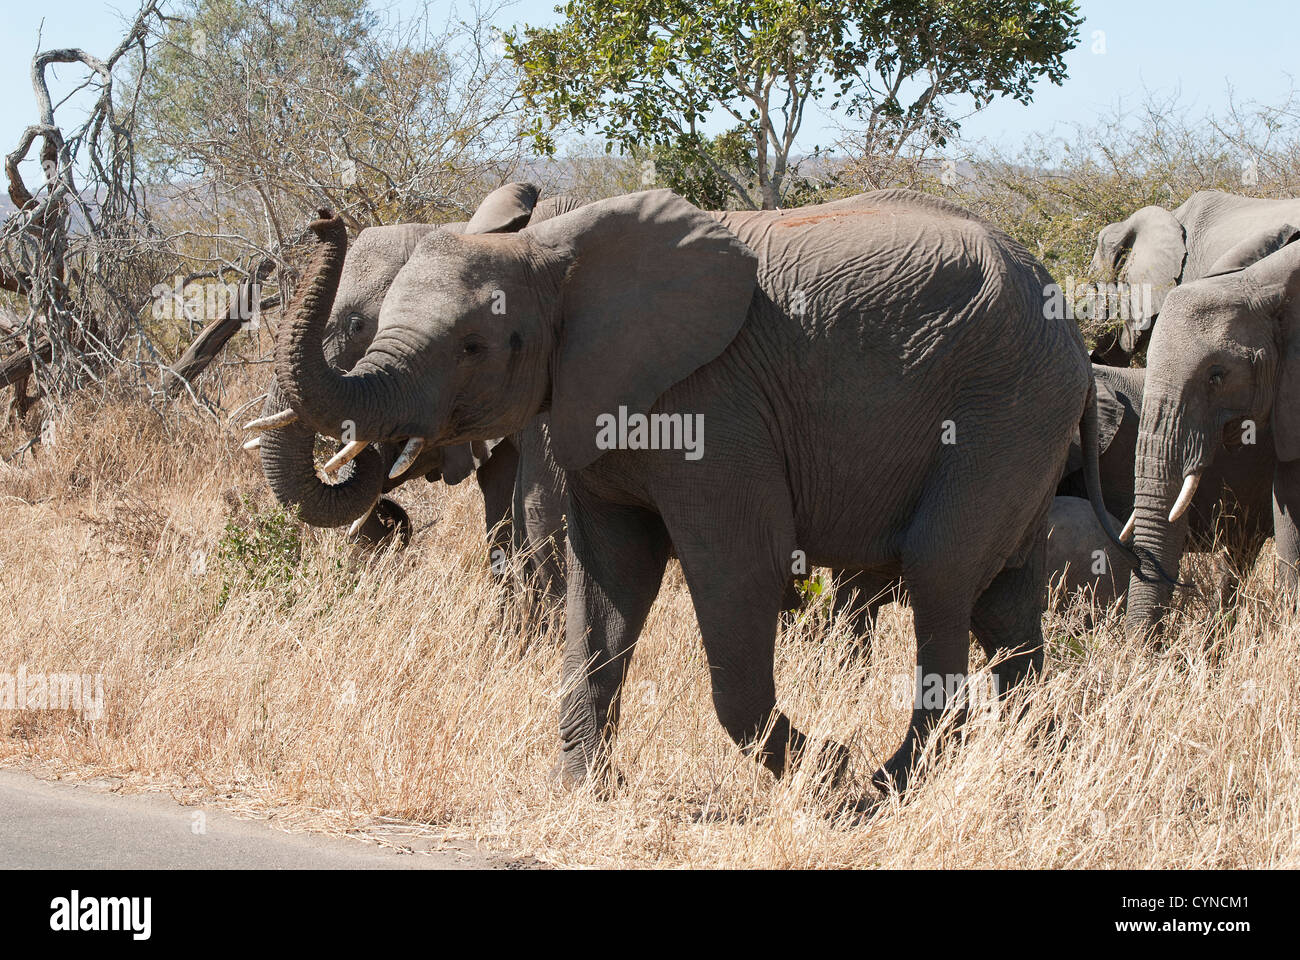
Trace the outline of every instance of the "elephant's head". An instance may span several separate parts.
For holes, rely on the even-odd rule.
[[[361,230],[339,269],[337,262],[337,292],[321,333],[321,350],[327,366],[342,373],[351,370],[366,353],[374,339],[380,313],[388,289],[421,240],[435,229],[452,233],[516,231],[529,221],[537,199],[537,188],[527,183],[510,183],[489,194],[468,222],[441,226],[414,224],[374,227]],[[263,472],[279,503],[297,507],[304,522],[318,526],[337,526],[363,517],[383,492],[418,476],[458,483],[479,465],[487,450],[427,448],[396,478],[388,477],[399,451],[388,445],[366,450],[356,457],[343,480],[329,485],[318,476],[314,460],[317,432],[301,421],[262,435],[260,447]],[[264,416],[286,409],[287,401],[273,381],[264,404]]]
[[[1100,231],[1091,266],[1093,276],[1108,283],[1118,283],[1119,317],[1122,323],[1113,336],[1099,343],[1093,357],[1094,362],[1126,367],[1132,357],[1146,342],[1166,298],[1180,280],[1187,251],[1183,225],[1167,210],[1158,206],[1146,206],[1122,222],[1109,224]]]
[[[1187,512],[1200,477],[1220,447],[1266,437],[1262,428],[1269,423],[1279,461],[1300,459],[1300,272],[1300,243],[1292,243],[1242,270],[1239,260],[1224,258],[1210,276],[1180,286],[1165,299],[1160,322],[1151,339],[1135,466],[1135,509],[1131,522],[1136,544],[1171,575],[1176,573],[1188,526]],[[1131,626],[1143,630],[1158,623],[1173,589],[1165,579],[1153,576],[1150,582],[1132,581],[1128,615]]]
[[[311,225],[321,242],[309,276],[277,338],[276,377],[295,415],[321,433],[337,436],[348,426],[360,441],[408,442],[408,448],[469,442],[514,433],[543,408],[551,410],[551,435],[558,463],[577,470],[597,458],[597,416],[623,408],[644,414],[664,391],[722,352],[740,329],[754,295],[756,256],[718,221],[668,191],[652,191],[597,202],[512,234],[459,236],[433,231],[421,240],[391,286],[380,311],[378,331],[366,355],[346,374],[329,365],[322,351],[322,333],[331,315],[346,238],[341,222],[325,218]]]

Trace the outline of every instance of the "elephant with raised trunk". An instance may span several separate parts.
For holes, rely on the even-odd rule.
[[[410,521],[398,503],[384,495],[406,481],[421,478],[455,485],[474,473],[484,498],[485,522],[494,571],[504,566],[496,562],[513,546],[529,558],[528,567],[546,595],[563,593],[563,477],[548,459],[545,416],[530,421],[517,434],[497,440],[428,447],[399,464],[400,446],[377,443],[372,449],[357,450],[340,483],[326,483],[318,474],[313,457],[318,435],[304,422],[263,433],[257,440],[264,474],[279,503],[297,509],[304,522],[318,526],[353,524],[349,534],[363,542],[380,542],[396,534],[404,543],[410,534]],[[578,206],[563,196],[538,201],[538,189],[530,183],[509,183],[487,195],[469,221],[441,226],[410,224],[366,228],[359,232],[344,264],[335,301],[323,333],[322,346],[327,362],[338,371],[350,371],[371,345],[388,288],[421,239],[434,230],[468,234],[516,231],[532,220],[540,221]],[[288,404],[273,381],[263,408],[264,417],[285,409]]]
[[[1086,350],[1073,324],[1043,316],[1049,274],[1016,242],[953,204],[907,191],[882,191],[810,208],[709,215],[666,190],[602,200],[511,235],[426,235],[388,291],[372,347],[348,374],[329,366],[320,345],[343,263],[347,235],[336,218],[312,224],[321,244],[277,342],[276,377],[294,415],[326,435],[348,420],[364,441],[444,445],[511,434],[542,410],[549,410],[552,448],[569,481],[569,583],[558,777],[565,783],[607,778],[623,678],[673,550],[681,564],[700,625],[718,719],[731,737],[777,775],[806,754],[806,740],[777,705],[773,666],[777,620],[794,559],[903,578],[914,610],[921,699],[915,704],[905,740],[873,777],[879,788],[903,787],[920,749],[946,707],[962,709],[971,630],[991,655],[1005,654],[994,671],[1004,691],[1041,668],[1044,524],[1076,425],[1081,425],[1094,509],[1103,511],[1096,475],[1096,409]],[[832,770],[843,772],[848,751],[831,746]]]
[[[1099,233],[1091,269],[1095,277],[1120,280],[1128,294],[1123,324],[1115,333],[1102,338],[1091,356],[1095,362],[1115,366],[1128,366],[1134,354],[1147,344],[1168,294],[1177,286],[1223,270],[1226,262],[1244,266],[1259,260],[1295,239],[1296,224],[1300,224],[1300,199],[1264,199],[1244,197],[1216,191],[1199,191],[1172,212],[1158,206],[1145,206],[1123,221],[1107,225]]]
[[[1273,531],[1278,559],[1278,586],[1284,598],[1294,602],[1298,548],[1296,518],[1300,499],[1300,242],[1292,242],[1258,262],[1223,262],[1221,272],[1178,287],[1165,300],[1160,324],[1151,337],[1135,464],[1135,510],[1131,524],[1139,554],[1146,553],[1168,571],[1176,571],[1187,534],[1189,510],[1203,482],[1231,449],[1255,443],[1262,465],[1259,480],[1271,487]],[[1128,619],[1134,631],[1146,631],[1158,625],[1173,591],[1167,582],[1134,582],[1130,589]]]

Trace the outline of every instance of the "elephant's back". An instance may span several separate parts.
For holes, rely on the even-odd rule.
[[[1190,210],[1184,223],[1187,240],[1187,257],[1182,277],[1183,284],[1203,277],[1222,256],[1238,244],[1256,235],[1288,226],[1300,227],[1300,199],[1270,199],[1252,198],[1216,193]]]
[[[801,327],[811,350],[825,349],[846,360],[884,358],[900,376],[929,376],[955,362],[976,372],[981,364],[1037,369],[1085,388],[1088,366],[1085,347],[1073,323],[1049,318],[1044,309],[1045,292],[1053,281],[1041,264],[1003,232],[947,201],[899,189],[863,194],[831,203],[783,211],[751,211],[714,214],[759,256],[758,285],[773,306]]]

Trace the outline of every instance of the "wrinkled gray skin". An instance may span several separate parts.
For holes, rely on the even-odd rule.
[[[327,365],[320,348],[347,236],[336,219],[312,224],[322,243],[277,345],[276,379],[296,412],[326,435],[350,419],[363,439],[390,442],[418,436],[444,445],[509,434],[548,408],[553,453],[569,477],[569,581],[559,777],[566,784],[606,775],[625,671],[673,549],[680,560],[700,624],[717,713],[726,731],[777,775],[803,754],[806,741],[777,707],[772,665],[776,625],[796,549],[812,564],[854,568],[905,581],[914,611],[918,665],[931,698],[915,705],[905,741],[874,777],[879,787],[904,786],[914,758],[949,699],[942,686],[967,674],[970,630],[992,654],[1009,654],[995,671],[1004,691],[1041,668],[1045,522],[1076,424],[1082,424],[1096,510],[1096,414],[1086,350],[1074,325],[1042,316],[1048,273],[1013,240],[952,204],[906,191],[884,191],[799,210],[726,213],[715,219],[665,190],[603,200],[511,235],[425,237],[391,286],[371,349],[346,376]],[[688,461],[681,450],[602,449],[596,419],[620,409],[704,418],[704,456]],[[848,753],[834,747],[833,769],[843,771]],[[946,420],[955,423],[956,443],[943,444]],[[1019,385],[1014,404],[1003,399],[1007,382]]]
[[[1059,584],[1058,599],[1063,603],[1072,593],[1087,587],[1102,607],[1127,596],[1132,566],[1127,556],[1108,539],[1087,499],[1083,452],[1076,436],[1049,515],[1046,564],[1049,584]],[[1209,547],[1219,517],[1229,518],[1227,546],[1235,568],[1249,567],[1272,528],[1271,490],[1275,458],[1269,427],[1262,426],[1257,444],[1223,450],[1206,472],[1189,511],[1191,544],[1199,549]],[[1130,514],[1134,505],[1134,467],[1146,370],[1093,364],[1097,392],[1099,473],[1104,504],[1116,530]],[[843,572],[837,578],[834,607],[850,612],[861,651],[868,651],[878,609],[901,596],[901,581],[866,582],[855,597],[850,593],[858,584],[845,581]],[[1104,551],[1107,561],[1094,572],[1097,550]]]
[[[1297,552],[1296,511],[1300,506],[1300,325],[1300,242],[1294,242],[1256,263],[1185,284],[1170,292],[1148,349],[1148,367],[1136,449],[1135,480],[1135,547],[1149,552],[1166,571],[1176,571],[1188,528],[1187,514],[1171,523],[1168,515],[1187,477],[1198,474],[1207,479],[1225,455],[1224,446],[1234,447],[1243,441],[1243,420],[1271,426],[1271,440],[1262,433],[1256,438],[1260,456],[1266,459],[1270,443],[1276,460],[1271,471],[1263,469],[1260,481],[1271,481],[1273,530],[1278,558],[1279,589],[1284,599],[1295,600]],[[1145,632],[1158,625],[1173,591],[1167,583],[1133,583],[1130,588],[1128,622],[1133,632]]]
[[[1135,309],[1116,334],[1101,339],[1091,358],[1096,362],[1114,366],[1129,366],[1133,355],[1147,344],[1165,299],[1173,287],[1223,270],[1222,261],[1244,267],[1276,251],[1296,237],[1296,225],[1300,225],[1300,199],[1264,199],[1243,197],[1216,191],[1199,191],[1172,212],[1158,206],[1143,207],[1125,221],[1108,225],[1100,231],[1091,268],[1095,276],[1109,280],[1117,278],[1132,285],[1151,285],[1150,318]]]
[[[305,522],[319,526],[338,526],[355,520],[375,501],[377,484],[383,493],[416,478],[457,484],[473,471],[484,497],[486,527],[494,572],[505,569],[499,561],[510,547],[527,552],[530,571],[545,595],[555,597],[563,594],[563,479],[545,459],[545,417],[536,418],[517,434],[497,441],[427,448],[406,472],[394,480],[386,477],[401,445],[379,444],[348,466],[342,482],[331,486],[319,478],[312,458],[317,433],[304,423],[264,434],[260,453],[265,477],[280,503],[298,507]],[[339,289],[322,339],[326,362],[339,371],[351,371],[373,341],[382,302],[391,283],[419,240],[435,228],[458,234],[517,231],[532,218],[543,220],[577,205],[563,196],[537,202],[537,189],[530,184],[512,183],[488,194],[469,222],[442,226],[412,224],[366,228],[359,233],[344,264]],[[356,536],[362,543],[378,543],[395,534],[405,543],[410,536],[410,520],[396,502],[384,497]],[[273,381],[263,413],[279,412],[289,406]]]

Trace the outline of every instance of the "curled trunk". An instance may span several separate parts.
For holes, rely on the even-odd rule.
[[[383,459],[374,448],[369,448],[354,460],[346,478],[333,485],[325,483],[316,471],[313,454],[317,435],[312,427],[300,422],[263,434],[260,452],[263,472],[276,499],[284,506],[297,509],[302,520],[312,526],[331,527],[349,524],[359,517],[379,499],[386,473]],[[266,415],[284,409],[289,403],[273,382],[264,409]]]

